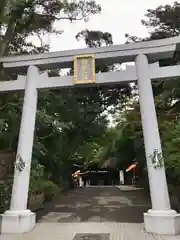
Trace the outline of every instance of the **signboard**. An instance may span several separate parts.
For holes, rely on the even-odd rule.
[[[95,59],[93,55],[83,55],[79,56],[75,56],[74,59],[74,79],[73,83],[76,84],[82,84],[95,83]]]

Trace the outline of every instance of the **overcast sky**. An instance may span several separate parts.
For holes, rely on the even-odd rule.
[[[51,36],[48,37],[48,42],[51,47],[51,51],[55,51],[73,49],[86,47],[84,41],[76,41],[75,37],[77,33],[85,29],[92,30],[99,30],[105,32],[110,32],[112,35],[114,44],[123,44],[125,41],[125,34],[128,33],[128,34],[140,37],[144,37],[148,35],[148,29],[142,26],[141,21],[143,19],[147,9],[154,9],[160,5],[171,4],[175,1],[173,0],[122,0],[96,0],[96,2],[100,4],[102,8],[102,13],[95,16],[92,16],[88,22],[80,21],[70,23],[67,21],[59,21],[56,26],[59,30],[63,30],[64,32],[61,36],[57,37]],[[111,115],[109,116],[110,124],[113,125],[113,119]]]
[[[110,32],[113,37],[114,44],[121,44],[125,42],[125,38],[124,37],[126,33],[137,36],[142,37],[148,35],[148,31],[141,23],[141,19],[144,19],[144,15],[147,9],[153,9],[160,5],[171,4],[175,1],[169,0],[122,0],[96,0],[96,2],[100,4],[102,8],[102,13],[90,18],[89,22],[80,21],[71,23],[65,20],[61,21],[57,24],[57,28],[65,32],[59,37],[49,36],[48,41],[51,47],[51,51],[65,50],[69,49],[82,48],[86,46],[83,41],[78,42],[75,38],[77,33],[84,29],[95,30],[99,30],[105,32]]]

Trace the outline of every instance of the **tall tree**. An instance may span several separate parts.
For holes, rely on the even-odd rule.
[[[131,93],[131,86],[123,85],[114,87],[109,86],[103,87],[98,86],[93,88],[88,87],[83,89],[79,88],[55,90],[41,91],[39,97],[36,125],[36,130],[34,146],[33,159],[45,166],[46,170],[53,173],[54,181],[58,181],[59,175],[63,175],[67,179],[67,174],[75,160],[74,156],[79,152],[79,148],[88,146],[93,140],[104,134],[107,126],[107,116],[106,112],[110,106],[117,106],[117,103],[124,101],[127,95]],[[11,5],[7,1],[4,9],[6,18],[2,17],[1,30],[1,37],[2,41],[0,45],[1,55],[12,54],[19,54],[41,52],[49,51],[49,46],[41,41],[42,35],[48,33],[58,33],[53,27],[53,23],[58,20],[68,19],[71,21],[84,19],[86,22],[91,14],[99,13],[102,8],[93,1],[78,1],[77,3],[66,1],[46,1],[31,0],[27,1],[14,1]],[[23,98],[23,93],[17,93],[13,94],[1,94],[0,109],[3,122],[3,126],[0,137],[0,145],[3,149],[7,148],[16,151]],[[111,34],[99,32],[98,39],[92,39],[89,35],[88,47],[98,47],[102,44],[112,44],[112,38]],[[39,37],[41,45],[37,46],[28,40],[31,35]],[[103,63],[98,67],[97,71],[107,71],[112,70],[114,66],[108,66]],[[49,74],[53,75],[59,73],[58,70]],[[8,30],[11,34],[7,35]]]
[[[53,1],[45,0],[26,0],[28,1],[20,0],[8,0],[3,2],[0,11],[0,32],[1,36],[0,49],[0,56],[9,54],[10,53],[18,53],[41,52],[48,51],[49,46],[43,43],[42,37],[47,33],[56,34],[61,34],[61,31],[58,31],[54,26],[54,21],[64,20],[68,20],[72,21],[79,20],[83,20],[87,21],[90,15],[99,13],[101,11],[101,7],[93,0],[83,1],[81,0],[76,2],[74,1],[65,1],[51,0]],[[38,47],[34,44],[28,40],[28,36],[36,36],[40,39],[40,43]]]
[[[92,0],[71,2],[73,1],[41,0],[29,0],[25,1],[21,0],[10,0],[6,1],[2,1],[0,8],[0,55],[32,53],[45,52],[49,50],[49,46],[43,42],[42,38],[46,33],[55,34],[62,34],[54,28],[55,21],[61,21],[65,20],[74,21],[83,20],[87,21],[90,16],[101,12],[101,7]],[[52,158],[47,150],[50,140],[57,143],[61,137],[62,129],[67,129],[71,125],[71,121],[59,117],[58,111],[59,103],[63,98],[58,98],[58,94],[55,95],[53,91],[41,91],[39,97],[39,102],[37,114],[36,137],[35,135],[34,153],[33,157],[37,157],[42,160],[43,158],[46,164],[46,158]],[[0,149],[11,149],[12,151],[16,151],[21,114],[21,110],[23,101],[23,93],[11,93],[1,94],[0,105],[0,118],[1,122],[0,143]],[[31,36],[35,36],[39,38],[39,45],[36,45],[28,39]],[[6,72],[1,72],[1,79],[4,80],[13,77]],[[50,109],[53,105],[54,107],[54,112]],[[50,146],[53,148],[49,152],[53,153],[54,147]],[[64,114],[65,106],[62,110],[62,114]]]
[[[179,143],[177,136],[179,133],[179,126],[178,122],[180,110],[180,93],[179,89],[180,83],[180,78],[176,80],[152,82],[158,119],[162,141],[162,143],[165,159],[167,169],[167,173],[171,180],[176,178],[179,182],[179,160],[178,152],[175,146],[177,146]],[[154,9],[148,9],[145,15],[146,19],[141,21],[143,25],[150,29],[149,36],[143,39],[141,39],[135,36],[126,35],[127,39],[127,42],[142,41],[146,41],[171,37],[180,35],[180,20],[179,16],[180,10],[180,5],[177,1],[170,5],[162,5]],[[179,64],[180,57],[178,51],[171,60],[169,59],[160,61],[160,66],[167,65],[172,65]],[[131,124],[133,120],[129,119],[129,123]],[[136,108],[134,108],[133,112],[135,115]],[[138,133],[134,132],[135,136]],[[143,144],[143,142],[140,143]]]

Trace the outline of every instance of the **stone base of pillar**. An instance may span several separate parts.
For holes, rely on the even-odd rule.
[[[13,211],[9,210],[3,214],[2,213],[0,218],[1,222],[1,227],[0,232],[1,230],[1,234],[16,234],[25,233],[31,231],[35,226],[36,221],[36,217],[35,213],[34,213],[29,210],[19,211]]]
[[[144,218],[145,230],[149,233],[166,235],[170,235],[174,236],[175,235],[180,234],[180,214],[177,214],[177,212],[173,210],[167,211],[156,211],[150,210],[146,213],[144,213]]]

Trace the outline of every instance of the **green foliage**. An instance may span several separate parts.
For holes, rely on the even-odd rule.
[[[80,38],[84,38],[86,43],[89,47],[101,47],[104,43],[105,45],[109,45],[113,44],[112,35],[110,33],[106,32],[105,33],[100,31],[90,31],[86,29],[86,30],[81,31],[81,32],[76,35],[76,39],[79,40]]]
[[[34,160],[32,166],[30,181],[29,192],[29,198],[31,198],[31,197],[39,194],[43,194],[46,200],[52,197],[57,195],[59,192],[59,187],[51,181],[46,179],[45,177],[44,168],[43,166],[39,164]]]
[[[46,196],[50,197],[58,192],[58,186],[63,185],[68,186],[68,182],[71,177],[71,168],[73,164],[88,166],[94,163],[101,165],[108,159],[116,158],[118,167],[126,168],[135,158],[139,164],[139,168],[143,171],[146,164],[142,129],[139,106],[137,99],[137,85],[133,87],[124,83],[117,86],[100,86],[83,88],[40,91],[37,114],[32,169],[30,184],[30,195],[44,192]],[[70,1],[42,0],[14,1],[10,6],[9,1],[3,0],[0,7],[0,56],[10,54],[19,54],[39,52],[45,52],[49,50],[49,46],[41,40],[44,34],[63,34],[54,28],[54,21],[67,19],[71,21],[84,19],[86,22],[90,16],[101,11],[100,6],[94,1]],[[180,101],[179,81],[153,82],[153,87],[165,162],[167,170],[168,179],[180,181],[179,145],[179,135],[180,127],[178,122],[180,109]],[[0,105],[0,149],[11,149],[16,152],[23,99],[23,93],[7,93],[1,94]],[[148,10],[145,21],[141,21],[144,26],[151,27],[150,38],[141,39],[145,41],[179,35],[180,31],[180,25],[178,16],[180,11],[180,4],[176,2],[172,5],[161,6],[154,10]],[[111,45],[113,41],[111,34],[100,31],[90,31],[86,29],[77,34],[77,40],[83,38],[88,47],[99,47],[105,45]],[[107,118],[110,113],[118,112],[119,114],[116,127],[109,128]],[[96,72],[114,71],[116,66],[103,63],[96,68]],[[180,60],[177,53],[174,59],[160,61],[160,65],[175,64]],[[30,35],[40,39],[39,44],[35,46],[29,39]],[[16,77],[2,71],[1,76],[2,80]],[[127,42],[141,40],[136,37],[127,35]],[[52,76],[59,74],[59,69],[48,73]]]
[[[57,183],[67,182],[73,161],[72,157],[80,146],[84,145],[93,137],[99,135],[104,131],[107,122],[106,117],[101,115],[109,105],[116,104],[116,96],[120,96],[121,92],[98,87],[96,88],[79,89],[45,90],[40,92],[37,112],[36,127],[33,156],[33,160],[44,167],[46,174],[52,175],[51,179]],[[46,33],[51,34],[60,34],[63,32],[55,30],[54,25],[55,21],[70,20],[70,21],[81,20],[87,21],[91,15],[100,13],[101,9],[100,5],[93,0],[83,1],[69,1],[30,0],[26,1],[2,1],[0,8],[0,56],[10,54],[20,54],[41,52],[45,52],[49,50],[49,46],[44,42],[42,38]],[[21,112],[23,100],[23,93],[9,93],[1,94],[0,105],[0,120],[1,124],[0,133],[0,149],[10,149],[16,152],[21,116]],[[37,193],[40,189],[39,185],[42,180],[40,173],[36,166],[32,166],[32,172],[30,184],[30,193]],[[1,80],[16,78],[14,74],[10,74],[1,71]],[[59,74],[59,68],[55,71],[50,72],[51,77]],[[32,36],[40,41],[35,45],[30,39]]]
[[[169,79],[169,81],[163,81],[153,82],[153,90],[155,98],[156,107],[158,120],[160,129],[160,133],[162,142],[163,152],[165,163],[166,170],[168,181],[174,184],[176,183],[178,184],[180,180],[180,159],[178,147],[179,145],[179,131],[180,129],[178,120],[180,111],[180,101],[179,80]],[[145,15],[146,19],[142,20],[142,24],[150,29],[149,37],[143,39],[139,39],[138,37],[126,35],[128,42],[143,40],[145,41],[170,37],[177,36],[180,34],[180,22],[178,16],[180,12],[180,4],[177,2],[175,2],[171,5],[162,5],[154,9],[149,9]],[[170,65],[174,65],[178,63],[180,59],[179,53],[176,53],[174,57],[170,59],[160,61],[160,66]],[[136,145],[138,138],[137,139],[138,132],[134,129],[133,137]],[[142,130],[141,128],[138,135],[142,136]],[[128,119],[130,125],[132,124],[132,120]],[[136,108],[131,111],[135,114]],[[142,139],[139,143],[143,145]],[[137,123],[140,125],[140,119]],[[142,156],[142,152],[140,155]]]
[[[150,36],[150,38],[156,39],[160,39],[169,37],[176,36],[178,35],[180,31],[180,21],[178,17],[180,13],[180,2],[179,4],[177,1],[172,4],[173,5],[166,4],[168,5],[162,5],[153,10],[151,9],[147,10],[147,12],[145,16],[149,19],[147,20],[142,20],[142,23],[144,26],[153,28],[153,31],[151,31]]]
[[[59,187],[57,185],[50,181],[43,181],[41,186],[43,194],[44,194],[45,198],[46,199],[48,200],[52,198],[53,197],[58,195],[60,191]]]
[[[44,41],[43,43],[42,36],[47,33],[57,34],[61,34],[61,31],[57,31],[54,27],[54,22],[58,20],[64,20],[66,19],[71,21],[83,19],[83,20],[87,21],[90,15],[99,13],[101,11],[101,7],[93,0],[72,2],[67,1],[45,0],[34,0],[22,1],[3,1],[0,11],[0,30],[1,36],[0,51],[0,55],[4,55],[8,53],[14,53],[41,52],[48,51],[49,47]],[[39,46],[34,45],[31,41],[28,40],[28,37],[33,35],[40,39],[40,43]]]
[[[165,163],[168,173],[173,181],[173,182],[177,181],[178,183],[180,180],[180,158],[179,149],[178,147],[180,143],[180,137],[179,139],[180,130],[180,126],[179,121],[176,121],[172,122],[165,122],[164,125],[164,130],[162,135],[163,139],[163,146],[165,159]]]
[[[97,140],[92,141],[81,148],[81,152],[78,156],[89,163],[89,159],[93,159],[94,162],[98,162],[103,164],[106,160],[115,157],[118,161],[119,166],[127,167],[135,158],[138,163],[138,169],[140,169],[143,179],[147,179],[147,175],[143,135],[141,123],[140,111],[137,94],[137,87],[135,84],[133,94],[128,95],[127,90],[124,99],[121,99],[120,104],[114,104],[116,110],[119,105],[119,119],[117,119],[118,125],[115,127],[107,130],[102,134],[101,141]],[[163,81],[153,82],[153,89],[161,138],[162,139],[163,157],[158,153],[159,159],[156,167],[162,166],[164,159],[169,183],[170,182],[180,182],[180,159],[178,145],[179,147],[179,136],[180,126],[178,121],[180,110],[180,101],[179,80],[173,80],[171,81]],[[176,36],[180,34],[180,22],[178,17],[180,12],[180,4],[176,2],[171,5],[160,6],[153,10],[151,9],[147,11],[146,20],[141,21],[143,25],[151,29],[149,37],[142,39],[135,36],[126,35],[127,39],[127,43],[137,41],[145,41],[162,38]],[[98,47],[106,42],[106,38],[111,36],[100,31],[93,31],[85,30],[76,35],[77,39],[83,37],[89,46]],[[174,58],[160,61],[161,66],[177,64],[180,60],[180,56],[176,53]],[[113,69],[113,66],[104,65],[105,71]],[[124,88],[120,85],[120,89],[116,88],[116,92],[121,89],[125,92],[128,88]],[[151,160],[154,162],[154,153]],[[98,39],[100,35],[102,39]],[[111,44],[111,39],[109,43]]]
[[[41,185],[42,187],[42,182],[44,181],[43,176],[44,178],[44,167],[42,165],[38,164],[36,160],[33,159],[31,171],[29,187],[29,199],[32,196],[43,193],[42,189]]]
[[[11,197],[12,186],[12,182],[8,181],[0,181],[0,213],[2,213],[6,210],[9,209],[10,205]]]

